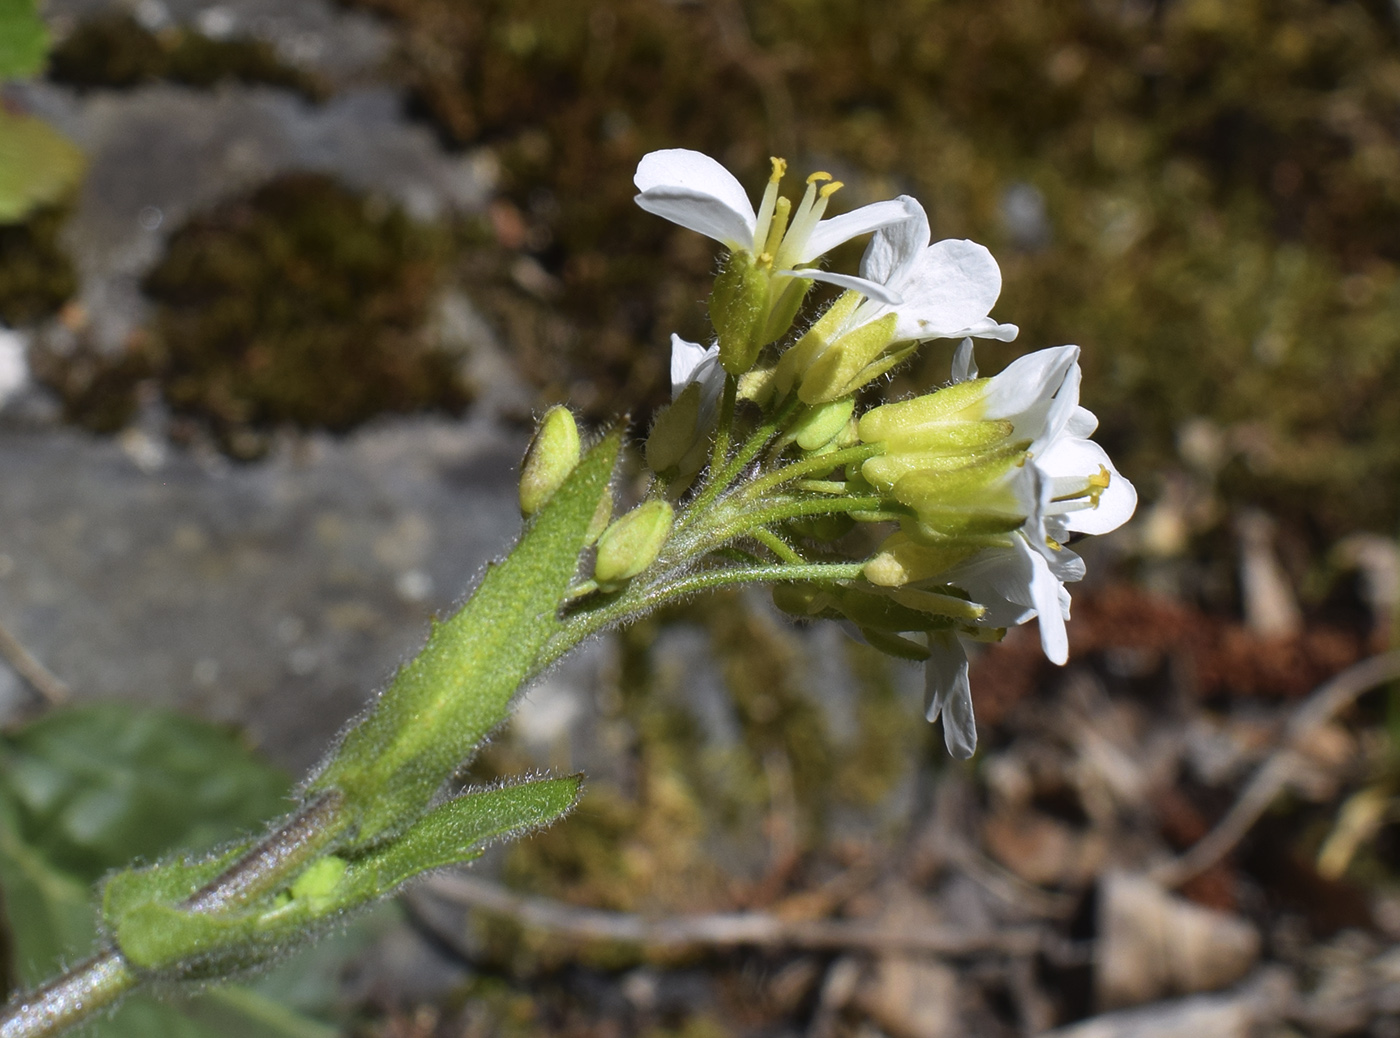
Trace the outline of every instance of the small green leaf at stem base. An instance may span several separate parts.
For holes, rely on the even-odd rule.
[[[249,909],[219,913],[192,912],[179,908],[179,902],[229,860],[229,855],[197,865],[178,862],[118,873],[106,884],[103,896],[103,918],[126,959],[138,968],[180,979],[214,978],[251,967],[288,948],[311,939],[321,927],[394,892],[399,886],[425,871],[470,861],[479,855],[487,843],[546,826],[570,810],[579,795],[580,778],[570,776],[466,793],[435,807],[394,840],[356,859],[327,855],[314,862],[272,899]]]

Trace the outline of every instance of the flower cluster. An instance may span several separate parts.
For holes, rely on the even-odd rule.
[[[1091,436],[1097,420],[1079,404],[1079,347],[1063,346],[1024,355],[993,378],[978,378],[972,339],[1013,340],[1019,329],[989,316],[1002,288],[999,268],[987,248],[967,240],[933,241],[924,207],[908,195],[828,217],[829,200],[843,186],[826,173],[811,174],[796,205],[780,194],[787,163],[773,158],[772,173],[756,211],[741,184],[717,162],[697,152],[675,149],[647,154],[635,172],[638,206],[720,242],[728,250],[708,303],[715,340],[701,345],[672,336],[672,405],[657,416],[646,442],[646,461],[655,478],[645,501],[617,519],[600,510],[594,578],[575,590],[580,615],[624,619],[696,589],[748,582],[770,583],[778,606],[802,617],[836,619],[873,646],[895,656],[926,661],[928,719],[942,718],[949,752],[970,757],[977,744],[965,641],[996,640],[1010,627],[1037,617],[1044,652],[1054,663],[1066,662],[1070,597],[1064,586],[1083,577],[1083,561],[1066,545],[1074,534],[1107,533],[1132,516],[1137,493]],[[931,339],[956,340],[950,383],[929,394],[862,410],[861,392]],[[540,472],[559,482],[578,458],[577,434],[552,411],[536,443],[559,442],[560,466],[529,458],[529,501],[544,501]],[[871,235],[857,274],[821,269],[821,258],[840,243]],[[818,282],[840,289],[819,313],[801,318],[806,298]]]

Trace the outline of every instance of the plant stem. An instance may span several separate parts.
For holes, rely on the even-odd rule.
[[[710,476],[700,494],[686,509],[689,514],[703,514],[714,501],[764,448],[795,416],[802,403],[794,393],[787,403],[768,421],[757,427],[726,467],[718,471],[712,467]]]
[[[876,444],[865,444],[822,455],[812,456],[777,469],[763,476],[744,488],[745,495],[751,498],[757,497],[783,484],[810,474],[824,471],[843,465],[859,462],[883,453],[883,446]]]
[[[710,472],[719,471],[727,456],[735,412],[738,381],[737,375],[725,374],[720,408],[710,465]]]
[[[28,994],[12,999],[0,1016],[0,1038],[43,1038],[57,1034],[92,1014],[113,1004],[141,983],[141,979],[129,966],[118,950],[108,949],[74,967],[56,979]]]
[[[181,906],[186,911],[212,914],[240,907],[284,885],[350,825],[339,791],[331,790],[313,799],[245,853],[214,880],[190,896]],[[145,981],[132,969],[116,947],[106,949],[29,994],[16,996],[0,1012],[0,1038],[45,1038],[56,1035],[99,1010],[109,1007]]]

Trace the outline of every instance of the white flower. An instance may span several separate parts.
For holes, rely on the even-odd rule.
[[[1125,523],[1136,509],[1136,488],[1118,472],[1102,448],[1088,439],[1098,424],[1095,416],[1078,403],[1081,374],[1077,346],[1063,346],[1023,356],[985,384],[985,388],[971,404],[946,420],[995,420],[1010,423],[1009,441],[1029,443],[1025,463],[1008,470],[997,492],[1017,502],[1027,518],[1002,544],[983,548],[925,583],[956,587],[985,610],[974,626],[989,629],[1007,628],[1038,617],[1042,650],[1050,661],[1062,665],[1068,660],[1067,622],[1072,601],[1064,584],[1081,580],[1086,570],[1081,558],[1063,544],[1072,532],[1103,534]],[[964,647],[952,632],[936,631],[929,633],[930,658],[926,666],[928,719],[943,716],[948,750],[963,759],[975,750],[976,740]],[[977,377],[969,339],[954,352],[954,382],[966,382]],[[915,440],[922,432],[910,422],[894,434]]]
[[[697,343],[690,342],[673,333],[671,337],[672,348],[670,370],[673,401],[677,399],[689,384],[696,383],[700,385],[700,402],[698,428],[705,429],[713,419],[724,384],[725,373],[718,360],[718,343],[706,348]]]
[[[823,271],[804,272],[804,276],[863,293],[869,298],[856,309],[832,339],[894,312],[896,316],[892,342],[971,336],[1010,341],[1019,333],[1016,324],[1000,324],[988,316],[1000,293],[1002,282],[999,267],[987,248],[970,240],[946,239],[930,244],[931,234],[927,215],[918,200],[906,195],[893,202],[904,208],[904,219],[876,230],[861,262],[859,278]],[[883,286],[884,295],[867,291],[870,284]]]
[[[640,192],[634,200],[642,209],[714,239],[734,251],[749,251],[756,257],[765,257],[775,275],[811,277],[817,272],[797,268],[812,263],[843,242],[908,218],[905,205],[898,201],[878,202],[829,219],[822,219],[831,194],[842,185],[821,172],[808,178],[807,190],[775,250],[768,249],[784,163],[774,159],[774,171],[757,213],[739,181],[715,159],[689,149],[669,149],[647,153],[638,165],[633,181]],[[881,285],[857,279],[865,290],[880,298],[891,298]]]

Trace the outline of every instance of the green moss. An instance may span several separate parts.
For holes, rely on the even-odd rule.
[[[444,276],[442,238],[378,199],[361,197],[322,175],[290,175],[187,223],[171,237],[166,255],[143,284],[156,306],[153,334],[141,350],[173,412],[207,426],[231,454],[254,457],[264,448],[266,432],[280,425],[345,432],[379,414],[438,409],[457,414],[469,399],[457,358],[430,343],[425,325]]]
[[[60,308],[77,290],[76,272],[66,253],[59,245],[58,236],[66,215],[66,208],[49,207],[34,212],[23,223],[0,225],[0,322],[13,326],[38,322],[57,313]]]
[[[268,43],[255,39],[215,40],[193,30],[175,27],[154,34],[126,13],[100,15],[84,21],[56,45],[50,54],[49,77],[57,82],[81,88],[129,88],[162,79],[205,89],[225,80],[282,87],[319,101],[326,95],[326,87],[316,76],[282,62]]]

